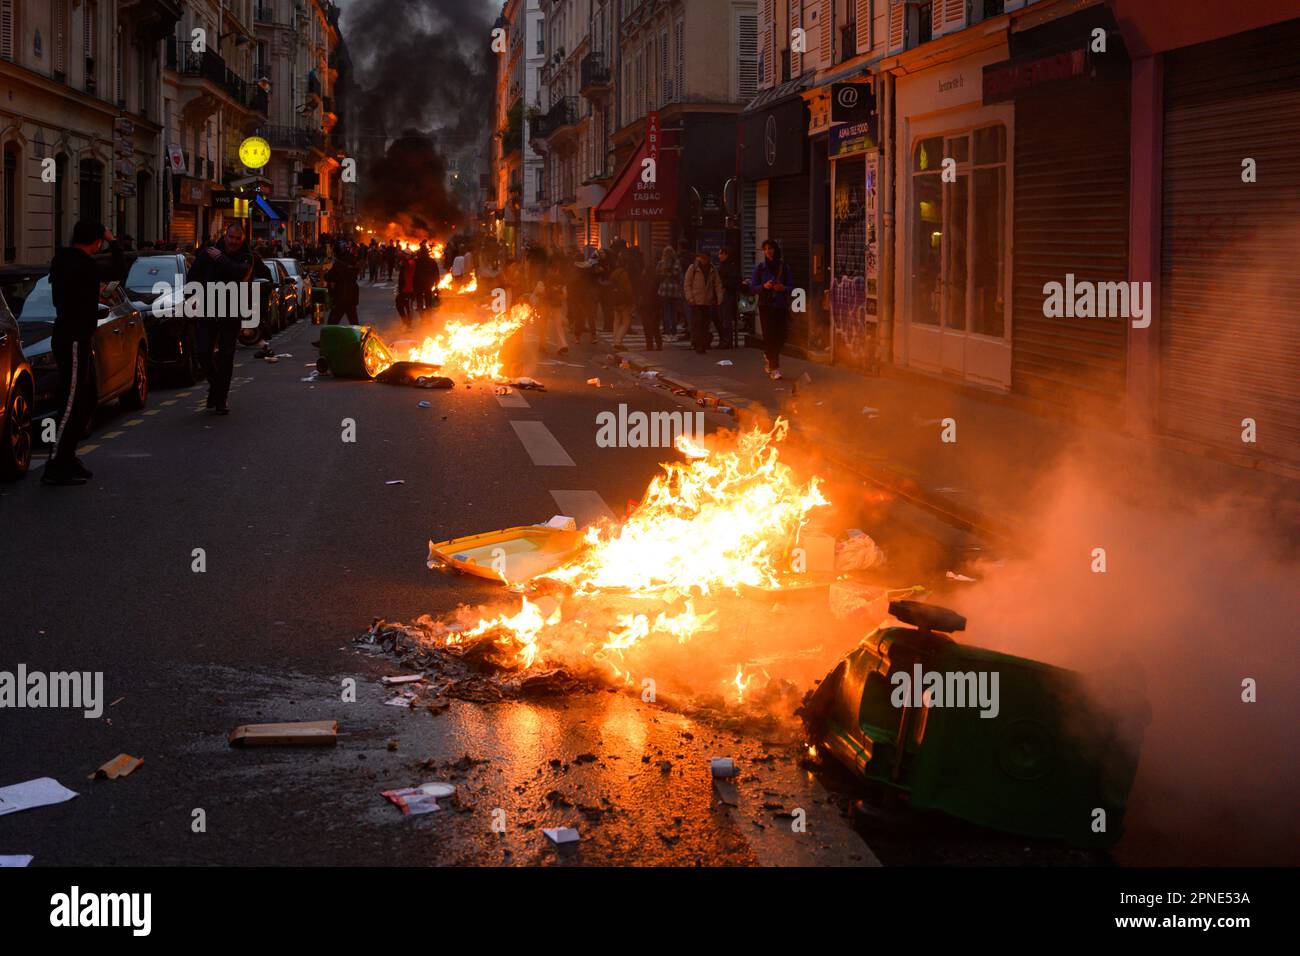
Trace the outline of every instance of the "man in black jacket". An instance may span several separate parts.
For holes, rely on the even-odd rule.
[[[204,315],[198,321],[197,336],[198,355],[209,382],[207,406],[219,415],[229,415],[227,401],[233,373],[234,355],[242,317],[238,315]],[[222,238],[199,249],[186,277],[186,283],[204,284],[204,303],[230,301],[226,296],[208,294],[207,283],[248,282],[252,280],[254,256],[246,240],[244,229],[238,222],[231,222]]]
[[[82,485],[93,475],[75,455],[77,444],[86,432],[98,403],[92,379],[93,363],[93,336],[98,326],[101,282],[125,280],[128,270],[121,248],[109,230],[97,222],[79,221],[74,226],[71,245],[57,251],[51,263],[49,280],[56,314],[51,346],[66,394],[57,434],[56,449],[43,474],[42,483],[54,485]],[[104,263],[93,258],[107,242],[112,261]]]

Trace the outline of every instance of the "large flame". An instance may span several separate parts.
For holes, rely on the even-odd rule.
[[[787,436],[788,423],[780,418],[770,430],[755,428],[739,435],[732,447],[708,449],[698,440],[679,439],[678,448],[688,460],[664,464],[641,500],[622,524],[592,526],[577,557],[544,576],[573,588],[563,608],[544,620],[541,611],[525,597],[520,612],[481,620],[464,637],[493,633],[500,648],[514,651],[514,659],[521,668],[544,662],[552,639],[571,650],[575,632],[585,641],[582,652],[626,682],[631,675],[622,665],[625,654],[653,637],[684,643],[700,633],[717,630],[716,611],[697,613],[693,593],[707,594],[713,589],[779,585],[783,571],[789,567],[789,550],[813,509],[828,505],[816,479],[801,483],[789,466],[779,461],[777,444]],[[612,591],[639,602],[660,602],[666,610],[620,614],[602,638],[586,634],[586,621],[602,591]],[[741,699],[749,682],[739,669],[732,688]]]
[[[428,363],[442,366],[444,372],[457,372],[471,380],[501,378],[503,368],[501,352],[507,340],[527,323],[533,313],[527,304],[519,303],[505,313],[480,322],[450,320],[436,336],[426,337],[420,346],[409,350],[409,360]]]

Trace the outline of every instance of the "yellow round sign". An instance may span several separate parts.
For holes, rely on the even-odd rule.
[[[258,136],[252,136],[243,140],[239,147],[238,154],[243,165],[250,169],[260,169],[268,163],[271,156],[271,147],[267,140]]]

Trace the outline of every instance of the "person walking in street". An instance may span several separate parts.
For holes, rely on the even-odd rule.
[[[415,290],[415,262],[413,257],[405,253],[401,253],[398,265],[396,284],[397,288],[395,300],[397,311],[405,327],[410,328],[413,321],[412,311],[414,306]]]
[[[64,486],[85,484],[93,475],[76,455],[77,445],[89,426],[98,404],[93,375],[93,337],[98,325],[101,282],[126,280],[128,269],[122,250],[110,231],[99,222],[79,221],[74,226],[71,245],[57,251],[51,262],[49,278],[56,316],[50,346],[60,374],[63,400],[54,453],[44,470],[42,484]],[[107,244],[111,261],[104,263],[93,258]]]
[[[432,307],[434,299],[434,290],[440,281],[441,275],[437,261],[430,253],[426,242],[422,241],[415,258],[414,282],[417,307],[420,311],[424,311]]]
[[[722,289],[722,300],[715,314],[720,347],[733,349],[737,344],[736,331],[738,318],[737,309],[741,287],[741,277],[739,263],[735,260],[730,247],[724,246],[719,253],[718,271]]]
[[[657,295],[662,317],[662,331],[664,335],[673,336],[677,334],[677,319],[679,304],[682,297],[681,272],[676,253],[671,246],[665,246],[657,265],[658,287]]]
[[[613,316],[612,332],[613,336],[612,350],[619,351],[624,349],[623,340],[631,324],[631,316],[633,305],[633,286],[627,262],[632,254],[628,251],[624,251],[615,258],[612,272],[609,278],[608,300]]]
[[[238,315],[209,315],[205,313],[198,319],[196,339],[197,355],[210,384],[206,406],[220,416],[229,413],[227,402],[233,371],[234,355],[242,318]],[[228,297],[208,293],[207,284],[212,283],[251,282],[256,262],[242,225],[238,221],[229,223],[221,238],[199,249],[186,277],[186,284],[197,283],[205,287],[203,303],[228,301]]]
[[[793,283],[790,267],[783,261],[781,247],[776,240],[769,238],[762,243],[764,258],[755,267],[750,282],[750,288],[757,291],[759,312],[765,357],[765,369],[770,378],[777,380],[781,379],[780,356],[788,334],[789,318],[789,290]]]
[[[713,265],[708,250],[701,249],[696,252],[695,260],[688,269],[684,281],[684,296],[690,311],[690,330],[692,346],[698,354],[706,354],[712,336],[710,326],[712,311],[722,300],[722,286],[718,271]]]
[[[392,281],[394,272],[397,261],[397,249],[395,241],[390,240],[388,244],[383,247],[382,257],[385,277],[385,281]]]
[[[661,306],[659,296],[659,286],[660,282],[658,270],[654,268],[645,268],[641,273],[634,289],[637,306],[636,310],[640,318],[645,341],[644,351],[663,350],[663,343],[661,324]]]
[[[595,297],[593,278],[589,259],[581,258],[570,265],[567,296],[570,327],[576,343],[580,344],[584,334],[589,336],[593,344],[596,340],[593,317]]]
[[[331,309],[327,321],[331,325],[339,324],[344,318],[352,325],[360,325],[357,313],[359,301],[359,266],[350,251],[345,248],[340,248],[335,255],[333,263],[325,275],[325,280],[329,284],[331,299]]]

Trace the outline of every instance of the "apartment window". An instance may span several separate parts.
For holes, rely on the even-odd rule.
[[[15,144],[5,146],[3,158],[3,173],[4,177],[3,196],[4,262],[9,263],[17,260],[18,233],[17,222],[19,153]]]
[[[659,38],[658,72],[659,76],[659,88],[661,92],[661,104],[667,104],[673,100],[673,86],[670,75],[669,66],[670,62],[669,57],[670,50],[668,29],[664,28],[660,33]]]
[[[15,60],[15,48],[17,29],[15,18],[15,0],[0,0],[0,58],[11,61]]]
[[[102,221],[103,212],[102,207],[104,166],[98,161],[90,158],[81,160],[79,167],[79,219],[93,222]]]
[[[69,37],[69,21],[68,0],[54,0],[53,19],[52,54],[52,68],[55,79],[62,81],[66,80]]]
[[[743,104],[756,97],[758,85],[757,15],[751,12],[736,11],[736,25],[733,31],[735,45],[734,58],[736,65],[736,99]]]
[[[83,40],[84,66],[84,87],[87,93],[95,93],[97,86],[97,59],[98,40],[97,29],[98,23],[97,0],[83,0]]]
[[[677,99],[684,102],[687,98],[687,93],[685,87],[685,64],[686,58],[684,40],[684,19],[678,19],[674,25],[676,57],[675,61],[674,88]]]

